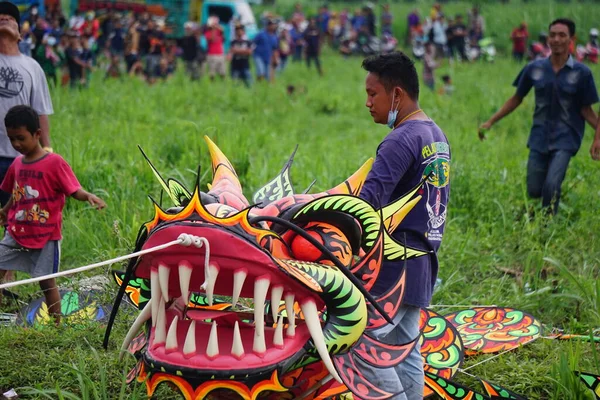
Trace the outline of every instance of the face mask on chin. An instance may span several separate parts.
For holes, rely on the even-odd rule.
[[[391,108],[389,112],[388,113],[387,125],[390,129],[394,129],[394,127],[397,117],[399,110],[399,102],[395,109]],[[395,97],[395,93],[393,93],[393,94],[391,106],[392,108],[394,103]]]

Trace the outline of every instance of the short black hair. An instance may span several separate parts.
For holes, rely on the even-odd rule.
[[[444,81],[445,83],[449,81],[450,81],[450,75],[446,75],[448,74],[442,76],[443,83]]]
[[[40,125],[38,113],[31,107],[24,105],[18,105],[10,108],[4,119],[4,123],[7,129],[18,129],[24,126],[32,135],[40,129]]]
[[[571,37],[575,35],[576,31],[576,27],[575,23],[571,20],[566,18],[559,18],[552,21],[549,25],[549,29],[553,26],[558,24],[562,24],[567,26],[569,31],[569,34]]]
[[[362,66],[365,70],[378,76],[384,87],[389,92],[397,85],[407,92],[411,99],[418,100],[419,94],[419,82],[414,62],[404,53],[400,51],[395,51],[391,53],[370,56],[363,60]]]

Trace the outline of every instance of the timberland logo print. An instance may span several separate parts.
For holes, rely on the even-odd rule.
[[[16,96],[20,93],[23,88],[24,84],[24,80],[22,76],[17,69],[14,69],[10,67],[0,67],[0,97],[5,98],[11,98]]]

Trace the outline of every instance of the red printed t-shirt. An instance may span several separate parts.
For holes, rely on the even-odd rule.
[[[51,153],[38,160],[31,163],[23,162],[23,156],[18,157],[10,166],[0,188],[3,192],[12,193],[13,204],[8,213],[8,228],[11,235],[24,248],[41,249],[50,240],[62,240],[62,213],[65,203],[65,196],[70,196],[81,187],[71,168],[63,158],[56,154]]]
[[[207,55],[224,55],[224,49],[223,45],[224,41],[223,33],[219,29],[215,28],[211,28],[204,34],[208,44],[207,49]]]

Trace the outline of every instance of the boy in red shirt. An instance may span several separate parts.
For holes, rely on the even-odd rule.
[[[62,226],[62,213],[65,203],[65,196],[69,196],[81,201],[86,201],[96,208],[101,209],[106,206],[103,200],[94,195],[83,190],[67,162],[57,154],[50,153],[43,149],[40,143],[41,132],[38,115],[32,107],[21,105],[10,108],[4,120],[8,136],[14,149],[21,153],[10,166],[0,188],[4,192],[12,193],[11,199],[0,211],[0,223],[9,225],[5,235],[0,242],[0,282],[7,269],[28,272],[33,278],[58,272],[60,257],[60,245]],[[40,286],[43,291],[50,315],[54,316],[56,323],[60,322],[61,308],[59,291],[54,278],[40,281]]]

